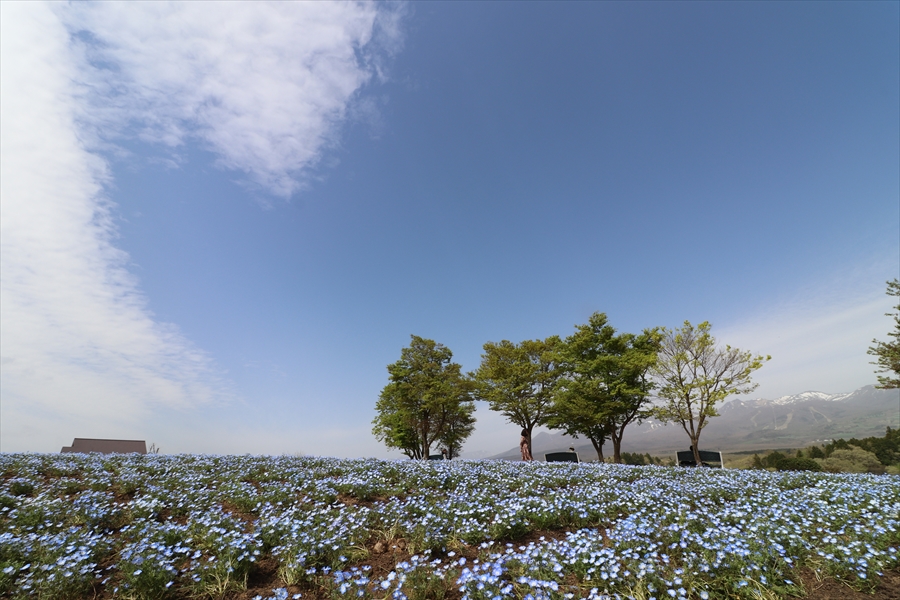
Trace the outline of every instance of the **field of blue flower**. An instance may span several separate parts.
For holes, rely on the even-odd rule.
[[[884,571],[900,566],[900,477],[628,466],[599,464],[347,460],[305,457],[0,454],[0,597],[68,600],[82,598],[486,598],[778,598],[804,595],[799,569],[843,580],[860,589],[873,588]]]

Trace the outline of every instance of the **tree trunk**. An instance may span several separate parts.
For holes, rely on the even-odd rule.
[[[436,435],[432,432],[437,424],[432,423],[432,419],[431,416],[423,419],[421,431],[422,454],[421,459],[427,461],[429,458],[431,445],[435,440]]]
[[[422,444],[421,451],[422,452],[421,459],[427,461],[429,456],[430,448],[430,444],[428,440],[427,428],[423,427],[421,439]]]
[[[691,448],[696,466],[702,466],[699,456],[699,437],[702,426],[695,427],[695,424],[693,418],[682,420],[682,424],[683,428],[688,435],[691,442]]]
[[[596,451],[600,462],[604,462],[603,449],[602,451],[604,439],[599,440],[599,444],[595,438],[591,438],[591,441]]]
[[[526,438],[529,457],[530,455],[533,461],[534,458],[532,444],[532,439],[533,425],[526,428],[528,432]]]
[[[699,467],[703,466],[699,453],[699,438],[704,425],[705,417],[702,413],[698,418],[696,430],[691,437],[693,447],[695,464]],[[692,424],[692,433],[694,430],[693,421]]]
[[[618,464],[622,464],[621,453],[621,445],[624,434],[624,429],[627,423],[618,428],[611,427],[611,435],[613,443],[614,453],[614,462]]]
[[[695,465],[699,467],[703,466],[700,458],[699,449],[699,439],[704,423],[704,416],[701,414],[698,420],[695,428],[693,420],[691,420],[691,430],[689,434],[692,444],[692,448],[694,456]]]
[[[694,456],[695,465],[698,467],[702,467],[702,462],[700,458],[699,449],[699,435],[691,436],[693,454]]]

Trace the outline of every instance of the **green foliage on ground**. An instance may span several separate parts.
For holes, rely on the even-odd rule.
[[[623,464],[634,465],[649,465],[674,466],[674,461],[670,458],[663,458],[656,456],[652,456],[648,453],[643,454],[639,453],[622,452],[621,456]]]
[[[765,469],[769,468],[780,471],[810,471],[819,472],[824,469],[816,460],[802,456],[799,450],[795,456],[788,456],[778,451],[774,451],[762,458],[758,455],[754,455],[752,463],[752,467],[758,469]]]
[[[896,465],[900,465],[900,429],[893,429],[887,426],[885,437],[871,437],[860,439],[851,438],[847,443],[852,446],[856,446],[874,454],[882,465],[889,466]],[[826,447],[826,454],[828,454]]]
[[[811,446],[804,450],[773,451],[763,455],[754,454],[749,465],[734,465],[740,468],[769,469],[784,471],[796,471],[800,470],[857,473],[868,473],[879,474],[900,472],[900,431],[887,426],[885,436],[846,440],[842,439],[835,440],[823,446]]]
[[[875,455],[861,448],[854,446],[848,448],[836,449],[828,458],[822,459],[818,459],[818,461],[826,471],[834,473],[866,473],[881,474],[885,473],[885,466],[880,463]]]

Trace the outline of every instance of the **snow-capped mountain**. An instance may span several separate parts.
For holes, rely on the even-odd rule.
[[[822,392],[812,391],[808,391],[799,394],[780,397],[770,401],[775,404],[794,404],[811,400],[834,401],[841,401],[851,396],[851,394],[827,394]]]
[[[761,405],[770,403],[779,405],[794,404],[813,400],[826,401],[842,401],[852,397],[856,393],[831,394],[815,391],[808,391],[798,394],[784,396],[771,400],[760,398],[742,401]]]
[[[900,389],[884,390],[867,386],[850,393],[834,394],[813,391],[772,399],[731,400],[718,407],[719,416],[710,419],[701,436],[701,448],[733,452],[778,448],[793,448],[824,443],[829,440],[883,436],[887,427],[900,428]],[[622,451],[664,454],[688,448],[690,442],[680,424],[664,424],[651,420],[638,425],[634,424],[626,428]],[[533,440],[535,456],[573,446],[584,458],[597,456],[589,441],[552,433],[543,433]],[[516,448],[495,456],[496,459],[516,457],[520,451]],[[609,441],[604,448],[605,455],[612,455],[612,445]]]

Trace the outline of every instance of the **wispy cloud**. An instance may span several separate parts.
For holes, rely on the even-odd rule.
[[[226,399],[231,395],[211,359],[169,324],[155,321],[137,282],[128,269],[128,256],[115,246],[116,228],[104,190],[111,177],[107,161],[96,151],[104,144],[135,131],[147,140],[175,147],[193,137],[206,143],[226,168],[240,170],[272,193],[288,196],[303,185],[304,177],[335,138],[335,132],[359,88],[380,72],[372,41],[381,35],[383,48],[398,40],[391,18],[372,4],[302,3],[121,3],[55,5],[1,2],[0,169],[0,327],[2,418],[0,422],[3,450],[56,450],[60,436],[134,436],[145,419],[158,417],[160,411],[183,409]]]
[[[34,439],[34,430],[52,430],[55,422],[105,423],[108,431],[126,429],[159,407],[183,408],[223,397],[222,388],[208,358],[169,325],[155,323],[135,280],[126,269],[128,257],[114,246],[115,230],[102,189],[109,176],[105,161],[85,150],[75,127],[77,113],[70,82],[76,66],[71,57],[66,30],[45,4],[4,3],[2,7],[2,109],[0,231],[2,366],[2,435],[5,449],[28,446]]]
[[[714,330],[714,334],[722,342],[758,353],[771,355],[772,359],[753,377],[761,386],[751,395],[770,398],[812,390],[834,393],[854,391],[860,387],[877,383],[871,356],[866,353],[874,338],[886,339],[891,322],[884,314],[892,309],[891,298],[886,295],[884,281],[898,269],[895,261],[872,262],[869,267],[836,273],[830,281],[824,281],[797,289],[793,296],[772,303],[757,313]]]
[[[143,3],[77,3],[57,10],[91,67],[81,71],[82,92],[89,108],[83,120],[96,126],[104,138],[131,132],[144,140],[175,148],[194,138],[218,156],[219,166],[246,173],[250,180],[272,194],[288,197],[302,187],[324,152],[336,144],[340,126],[349,112],[359,113],[372,108],[358,97],[361,88],[374,78],[384,78],[383,58],[400,47],[399,5],[377,5],[373,3],[243,2],[151,2]]]

